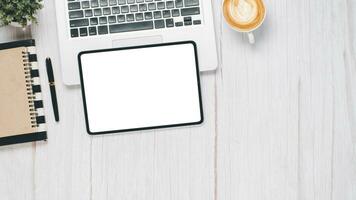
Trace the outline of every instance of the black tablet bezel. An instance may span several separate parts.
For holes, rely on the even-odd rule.
[[[199,70],[199,66],[196,43],[193,41],[183,41],[181,42],[164,43],[158,44],[153,44],[137,46],[124,47],[120,48],[113,48],[96,50],[84,51],[80,52],[78,55],[79,70],[81,86],[82,95],[84,110],[86,126],[87,133],[91,135],[97,135],[104,134],[117,133],[137,131],[153,129],[167,128],[184,126],[197,125],[202,124],[204,121],[203,108],[202,101],[201,88]],[[195,59],[198,90],[199,99],[200,115],[200,120],[196,122],[192,122],[176,124],[163,125],[157,126],[153,126],[134,128],[126,129],[112,130],[96,132],[91,132],[89,124],[88,115],[84,85],[85,84],[83,76],[81,58],[82,54],[88,54],[101,52],[116,51],[133,49],[144,48],[148,48],[162,46],[169,46],[180,45],[183,44],[192,44],[194,48]]]

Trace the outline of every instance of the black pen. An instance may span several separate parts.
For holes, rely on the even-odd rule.
[[[55,121],[58,122],[59,120],[58,106],[57,99],[56,91],[55,86],[55,82],[53,72],[52,63],[50,58],[46,58],[46,65],[48,78],[50,90],[52,102],[53,109],[54,113]]]

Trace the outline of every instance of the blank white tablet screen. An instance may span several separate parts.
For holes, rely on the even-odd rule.
[[[88,132],[92,133],[143,128],[201,122],[202,118],[201,113],[200,98],[194,47],[192,43],[185,43],[176,45],[160,46],[110,51],[85,53],[80,56],[81,62],[83,84],[87,114]]]

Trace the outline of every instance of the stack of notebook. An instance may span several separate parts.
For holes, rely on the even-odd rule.
[[[0,44],[0,146],[5,145],[42,140],[46,140],[47,138],[41,91],[38,66],[34,40],[24,40],[15,42]]]

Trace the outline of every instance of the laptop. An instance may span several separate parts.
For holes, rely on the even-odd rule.
[[[56,9],[58,33],[60,53],[63,80],[66,85],[76,85],[80,84],[78,65],[78,54],[83,51],[153,44],[193,40],[197,45],[200,71],[216,70],[218,62],[211,0],[62,0],[56,0]],[[177,60],[180,55],[176,55]]]

